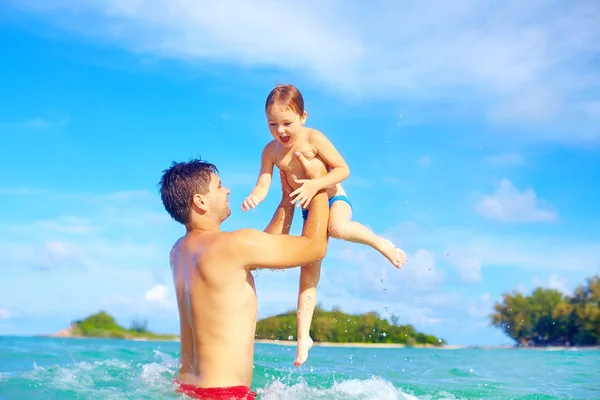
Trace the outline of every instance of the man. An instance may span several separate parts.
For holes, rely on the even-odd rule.
[[[228,200],[229,190],[221,185],[216,166],[200,160],[175,163],[163,173],[160,183],[161,199],[171,217],[186,227],[186,234],[176,242],[171,252],[170,259],[179,310],[181,338],[181,365],[177,382],[179,386],[177,390],[191,397],[207,399],[254,399],[256,394],[250,391],[252,378],[257,307],[257,299],[251,270],[259,268],[275,269],[296,267],[324,258],[327,246],[328,206],[327,195],[324,190],[318,192],[309,205],[308,219],[300,236],[288,235],[294,210],[290,197],[291,190],[286,180],[282,178],[282,200],[265,232],[252,229],[242,229],[231,232],[220,232],[220,225],[231,213]],[[323,163],[316,159],[304,167],[309,177],[315,178],[326,173]]]

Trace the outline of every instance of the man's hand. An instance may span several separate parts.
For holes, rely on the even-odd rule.
[[[316,179],[318,176],[313,166],[311,166],[311,161],[307,160],[302,153],[296,151],[295,156],[299,161],[310,179],[295,179],[295,182],[301,185],[301,186],[290,194],[292,198],[291,202],[306,209],[317,192],[321,189],[319,183]]]

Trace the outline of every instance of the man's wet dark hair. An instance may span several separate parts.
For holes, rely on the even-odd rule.
[[[204,194],[208,193],[211,176],[211,174],[219,174],[216,166],[200,159],[192,159],[187,162],[173,162],[171,166],[164,171],[159,183],[161,198],[165,209],[174,220],[184,225],[189,221],[193,195],[196,194]]]

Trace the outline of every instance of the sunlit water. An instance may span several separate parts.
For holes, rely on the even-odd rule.
[[[257,344],[252,389],[259,393],[259,399],[438,399],[600,399],[600,350],[565,350],[555,351],[507,349],[467,349],[453,350],[431,349],[377,349],[316,347],[311,350],[309,362],[299,369],[292,367],[295,347]],[[114,340],[0,337],[0,399],[182,399],[186,397],[174,393],[172,381],[176,373],[179,345],[175,342],[138,342]]]

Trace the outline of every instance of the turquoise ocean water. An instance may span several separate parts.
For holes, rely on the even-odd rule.
[[[261,399],[448,399],[600,399],[600,350],[590,350],[461,349],[455,350],[431,349],[380,349],[316,347],[311,350],[309,362],[299,370],[292,366],[296,347],[256,344],[253,388]],[[179,345],[175,342],[139,342],[118,340],[0,337],[0,399],[185,399],[173,391],[172,380],[176,371]]]

